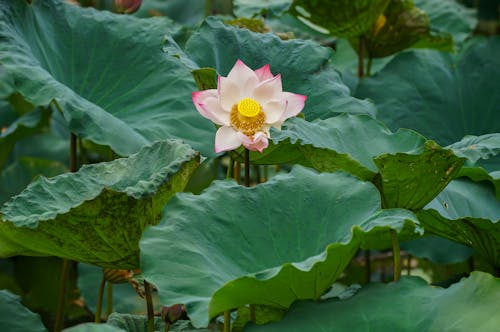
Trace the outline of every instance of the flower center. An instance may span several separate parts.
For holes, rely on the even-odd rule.
[[[230,115],[230,122],[233,127],[247,136],[253,136],[257,131],[261,130],[265,122],[266,117],[264,112],[261,111],[261,106],[254,99],[248,98],[243,98],[239,103],[234,105],[231,110]]]
[[[242,115],[246,117],[253,117],[257,116],[260,112],[261,108],[257,101],[251,98],[243,98],[237,105],[238,112]]]

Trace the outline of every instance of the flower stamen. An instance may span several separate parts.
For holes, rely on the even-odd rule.
[[[253,117],[257,116],[260,112],[261,111],[261,107],[257,101],[251,98],[245,98],[241,100],[240,100],[238,104],[237,105],[238,112],[243,116],[248,117]]]
[[[245,135],[251,137],[257,132],[262,129],[266,118],[265,113],[260,110],[260,106],[254,99],[246,98],[234,105],[230,113],[230,122],[232,127],[241,132]],[[246,114],[254,114],[254,110],[253,108],[255,105],[249,106],[253,109],[249,110],[243,107],[247,106],[240,107],[240,104],[246,99],[256,103],[258,111],[255,115],[251,116],[243,115]],[[245,103],[242,104],[245,105]],[[243,111],[240,110],[243,109]]]

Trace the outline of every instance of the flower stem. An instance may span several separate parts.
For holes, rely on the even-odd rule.
[[[256,323],[256,313],[255,306],[252,304],[250,304],[249,307],[249,316],[250,320],[252,323]]]
[[[246,187],[249,187],[250,185],[250,171],[249,150],[247,149],[246,148],[244,154],[245,170],[245,174],[244,183]]]
[[[154,330],[154,311],[150,284],[145,280],[144,281],[144,285],[145,293],[147,308],[148,332],[153,332]]]
[[[106,312],[108,318],[110,316],[113,311],[113,284],[110,282],[108,282],[107,287],[107,307]]]
[[[77,138],[75,134],[71,132],[70,137],[70,151],[69,170],[71,172],[76,172],[77,168]]]
[[[59,288],[59,295],[55,321],[54,326],[54,331],[58,332],[62,330],[64,323],[65,310],[66,302],[66,283],[69,276],[69,272],[70,268],[71,260],[63,259],[60,277]],[[77,168],[77,136],[72,132],[70,133],[69,164],[69,172],[76,172]],[[56,107],[63,113],[58,103],[54,99]]]
[[[234,175],[233,173],[234,178],[239,185],[241,183],[240,174],[240,162],[236,161],[234,165]]]
[[[391,229],[390,231],[391,235],[393,253],[394,265],[394,281],[398,281],[400,279],[401,275],[401,267],[400,248],[398,238],[396,232],[396,231]]]
[[[234,174],[234,162],[233,158],[230,158],[229,161],[228,167],[226,175],[226,179],[230,179],[233,178]]]
[[[225,311],[224,312],[224,326],[223,331],[225,332],[229,332],[231,331],[230,312],[231,311],[227,310]]]
[[[70,260],[66,259],[62,259],[62,266],[60,275],[59,290],[59,295],[57,308],[55,321],[54,326],[54,332],[60,332],[64,325],[64,319],[66,300],[66,282],[68,278],[70,266]]]
[[[370,250],[364,250],[365,271],[365,281],[366,283],[370,283],[371,279],[371,255]]]
[[[104,274],[103,275],[99,288],[97,301],[96,306],[95,318],[94,322],[96,323],[100,323],[101,319],[102,306],[104,291],[104,289],[106,281]]]

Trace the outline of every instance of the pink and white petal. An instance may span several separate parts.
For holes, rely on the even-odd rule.
[[[276,122],[280,121],[280,120],[283,116],[286,106],[286,102],[282,100],[272,100],[262,105],[262,110],[265,114],[266,116],[265,123],[268,124],[272,125]]]
[[[307,96],[288,92],[283,92],[283,97],[286,101],[286,106],[285,111],[282,116],[281,121],[284,121],[289,118],[295,116],[301,112],[305,104],[305,102],[307,98]]]
[[[219,101],[222,108],[230,113],[232,107],[236,104],[241,100],[241,93],[239,85],[234,81],[228,78],[220,76],[218,78],[218,89]]]
[[[274,77],[271,71],[270,72],[270,68],[269,64],[267,64],[262,67],[256,70],[255,69],[255,74],[256,74],[259,80],[259,82],[263,82],[264,81],[270,79]]]
[[[278,99],[282,98],[282,86],[281,75],[279,74],[274,77],[270,79],[266,80],[262,82],[256,86],[252,96],[258,103],[262,105],[271,100],[272,99]]]
[[[230,113],[224,110],[221,106],[217,97],[207,97],[203,102],[199,104],[200,108],[205,112],[201,114],[204,116],[204,117],[219,125],[228,126],[230,125]]]
[[[224,151],[228,151],[233,150],[237,148],[242,145],[242,137],[239,135],[242,134],[231,127],[227,126],[222,126],[224,127],[220,127],[216,133],[215,140],[215,152],[218,153]]]
[[[252,151],[257,151],[261,153],[262,153],[264,149],[268,147],[268,139],[265,133],[261,132],[257,132],[253,137],[243,141],[243,145],[248,149]]]
[[[255,72],[240,60],[238,59],[226,78],[233,80],[232,81],[237,83],[243,96],[241,97],[248,97],[255,87],[259,82],[259,80]]]
[[[208,118],[205,114],[205,112],[200,106],[200,104],[203,104],[205,100],[206,99],[210,97],[217,97],[217,90],[215,89],[211,89],[207,90],[199,91],[192,92],[192,100],[198,112],[205,117]]]

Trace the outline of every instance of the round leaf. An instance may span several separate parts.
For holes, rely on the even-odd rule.
[[[42,331],[47,331],[42,322],[39,315],[32,312],[23,306],[20,302],[19,297],[5,290],[0,290],[0,325],[4,331],[15,332],[20,332],[31,331],[35,332]]]
[[[500,230],[498,226],[500,221],[500,203],[491,187],[488,183],[475,183],[468,179],[463,178],[454,180],[431,202],[422,210],[417,213],[426,231],[462,244],[472,247],[475,251],[483,256],[496,268],[500,268]]]
[[[451,150],[445,150],[413,131],[403,129],[393,134],[382,123],[367,116],[343,114],[337,117],[309,122],[299,119],[289,120],[281,132],[272,132],[273,144],[262,153],[251,152],[251,161],[255,164],[272,164],[295,163],[314,168],[320,171],[330,171],[343,170],[366,180],[371,180],[380,188],[384,207],[401,207],[411,209],[419,209],[432,200],[457,173],[464,160],[454,155]]]
[[[422,279],[415,277],[403,277],[398,283],[382,284],[370,284],[363,288],[354,296],[346,300],[331,300],[319,303],[307,302],[301,302],[294,305],[283,321],[263,326],[254,326],[244,331],[250,331],[274,332],[283,331],[289,332],[318,331],[338,332],[345,331],[367,332],[372,331],[406,331],[410,332],[431,331],[478,331],[493,332],[498,330],[499,319],[497,313],[497,307],[500,291],[500,280],[488,274],[480,272],[473,272],[469,278],[464,279],[448,288],[431,287]]]
[[[500,86],[497,81],[500,74],[500,38],[494,37],[487,39],[476,39],[467,50],[457,56],[438,52],[424,51],[406,52],[398,55],[382,70],[371,78],[360,82],[356,95],[360,97],[373,99],[378,107],[378,119],[385,123],[393,130],[400,128],[411,128],[444,146],[457,142],[467,135],[481,135],[500,132],[500,122],[498,116],[500,101]]]
[[[163,141],[144,148],[139,152],[127,158],[119,159],[109,162],[84,166],[77,173],[68,173],[49,179],[42,177],[32,183],[29,187],[2,206],[0,228],[0,255],[5,257],[22,254],[44,256],[52,255],[116,269],[129,269],[138,267],[138,241],[144,228],[159,221],[162,208],[177,191],[182,191],[192,173],[199,163],[199,155],[187,145],[174,141]]]
[[[294,0],[291,9],[291,13],[295,15],[305,23],[317,27],[334,36],[348,38],[361,36],[369,30],[386,7],[391,0],[338,0],[333,2],[326,0]]]
[[[191,100],[191,93],[197,89],[190,73],[177,58],[166,56],[161,51],[162,40],[166,32],[178,29],[167,18],[140,19],[126,15],[116,15],[108,12],[82,8],[57,0],[29,1],[2,1],[0,5],[0,61],[8,76],[16,82],[16,90],[28,101],[36,105],[47,105],[55,99],[73,133],[99,144],[111,146],[119,155],[128,155],[136,152],[143,146],[160,139],[181,138],[206,155],[214,155],[210,137],[213,126],[196,112]]]
[[[361,245],[383,247],[390,247],[390,229],[395,229],[402,239],[415,237],[420,231],[409,211],[398,209],[381,211],[379,194],[374,186],[343,173],[319,173],[296,166],[291,173],[276,176],[268,182],[252,188],[245,188],[228,181],[216,182],[200,195],[180,194],[173,199],[165,211],[163,224],[146,230],[141,241],[141,267],[144,277],[156,285],[163,304],[184,303],[195,327],[207,326],[209,320],[226,310],[239,308],[247,304],[257,304],[285,308],[298,299],[318,299],[338,277]]]

